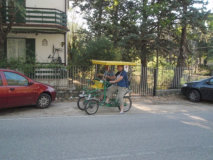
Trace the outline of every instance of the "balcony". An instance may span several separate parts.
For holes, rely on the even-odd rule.
[[[49,32],[53,31],[57,32],[57,31],[61,32],[65,32],[68,30],[67,27],[67,17],[66,13],[56,9],[46,8],[38,8],[26,7],[20,11],[13,11],[15,10],[8,7],[7,6],[5,12],[6,14],[5,19],[8,24],[9,20],[9,15],[15,15],[14,18],[14,30],[19,31],[29,31],[31,28],[31,32],[39,31],[40,32],[45,32],[45,30]]]

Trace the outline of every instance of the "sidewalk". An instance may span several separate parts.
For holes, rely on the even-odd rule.
[[[124,114],[141,114],[145,113],[156,114],[166,114],[180,112],[188,113],[193,112],[197,112],[207,110],[213,111],[213,102],[207,102],[193,103],[181,96],[171,96],[167,97],[134,97],[132,98],[133,102],[133,105],[130,111]],[[76,100],[72,101],[70,101],[60,102],[59,101],[52,103],[52,104],[49,108],[45,109],[39,109],[32,106],[23,107],[6,109],[4,110],[0,110],[0,119],[3,118],[27,118],[38,117],[61,116],[84,116],[88,115],[85,112],[78,109],[77,106]],[[104,107],[100,107],[96,115],[119,115],[119,113],[118,108]]]

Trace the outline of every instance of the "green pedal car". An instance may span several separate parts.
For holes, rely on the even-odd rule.
[[[106,80],[95,78],[92,82],[89,88],[84,88],[80,95],[79,96],[77,103],[79,109],[82,110],[83,110],[89,115],[95,114],[98,110],[100,106],[115,107],[117,107],[120,111],[120,106],[119,102],[117,98],[117,94],[114,94],[113,96],[107,104],[105,102],[107,97],[106,95],[108,86],[113,85]],[[97,68],[97,65],[114,66],[119,65],[130,66],[134,66],[137,64],[132,62],[112,61],[106,61],[92,60],[92,62],[96,67]],[[131,95],[131,91],[129,88],[124,95],[123,100],[124,98],[124,112],[126,112],[130,110],[132,105]]]

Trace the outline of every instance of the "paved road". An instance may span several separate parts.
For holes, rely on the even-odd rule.
[[[159,114],[146,112],[137,114],[82,116],[37,117],[31,118],[0,118],[0,160],[131,160],[213,160],[213,113],[206,110],[197,112],[180,112]]]

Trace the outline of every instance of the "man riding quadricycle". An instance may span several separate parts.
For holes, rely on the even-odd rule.
[[[92,60],[92,63],[96,65],[96,69],[98,64],[99,65],[105,65],[106,70],[102,79],[96,77],[93,81],[93,85],[91,85],[91,89],[87,89],[89,88],[84,89],[80,95],[77,104],[78,104],[78,108],[82,110],[85,110],[86,113],[90,115],[95,114],[98,110],[99,106],[115,107],[119,107],[120,113],[123,113],[129,111],[132,105],[131,94],[131,90],[129,89],[130,81],[128,78],[128,75],[131,71],[128,73],[125,71],[124,66],[133,66],[137,64],[132,62],[112,61],[106,61]],[[113,71],[109,70],[109,66],[117,66],[118,71],[114,76]],[[110,72],[110,74],[108,73],[106,72]]]

